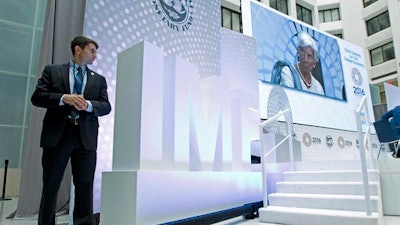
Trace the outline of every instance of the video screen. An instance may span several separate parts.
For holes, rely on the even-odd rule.
[[[269,10],[262,14],[264,19],[255,20],[252,25],[253,37],[257,37],[258,43],[257,57],[259,61],[259,77],[261,81],[280,85],[297,90],[339,100],[346,101],[346,95],[342,65],[339,46],[336,39],[326,35],[290,19]]]
[[[256,55],[258,63],[259,91],[260,102],[259,114],[261,119],[267,119],[272,115],[287,108],[291,110],[294,123],[308,125],[348,130],[356,130],[356,124],[354,111],[358,106],[363,97],[367,96],[370,120],[373,121],[372,106],[367,73],[363,49],[354,44],[315,28],[308,24],[297,20],[254,0],[242,0],[242,9],[243,33],[254,38],[256,42]]]

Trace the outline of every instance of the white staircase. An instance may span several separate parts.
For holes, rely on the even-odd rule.
[[[381,195],[379,179],[379,172],[376,170],[370,170],[368,174],[370,194],[370,203],[371,215],[367,215],[362,175],[361,170],[322,171],[306,171],[284,172],[283,177],[283,181],[276,183],[276,193],[272,193],[268,195],[268,206],[259,209],[259,217],[261,222],[290,225],[383,225]]]

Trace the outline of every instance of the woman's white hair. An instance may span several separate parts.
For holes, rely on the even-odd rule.
[[[298,32],[297,38],[298,42],[297,43],[297,48],[309,47],[313,50],[315,59],[318,63],[319,56],[318,58],[318,47],[316,42],[308,33],[304,32],[300,32],[299,34]]]

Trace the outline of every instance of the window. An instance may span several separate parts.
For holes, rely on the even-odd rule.
[[[288,15],[288,7],[287,0],[270,0],[269,3],[271,8],[273,8],[287,15]]]
[[[221,12],[222,10],[221,17],[221,26],[225,28],[233,30],[239,32],[241,32],[241,15],[237,12],[224,7],[221,7]]]
[[[339,8],[336,8],[332,9],[319,11],[319,21],[322,23],[330,22],[335,21],[339,21],[340,19],[340,17]]]
[[[373,66],[380,64],[387,61],[391,60],[395,58],[393,42],[391,42],[384,45],[374,49],[370,50],[371,64]]]
[[[309,24],[312,25],[312,15],[311,13],[312,11],[302,6],[297,4],[296,6],[297,14],[297,19]]]
[[[367,32],[368,36],[369,36],[387,28],[390,27],[390,22],[389,15],[388,11],[385,12],[367,21],[366,22],[367,28]]]
[[[372,81],[380,79],[393,75],[397,74],[397,71],[391,71],[393,72],[389,72],[389,73],[378,76],[371,79]],[[396,80],[396,85],[397,83],[397,78],[393,79]],[[389,81],[391,82],[394,80]]]
[[[384,83],[389,83],[393,85],[398,87],[399,85],[396,77],[395,79],[387,80],[381,83],[378,83],[377,85],[379,88],[380,98],[381,104],[387,104],[386,94],[385,92]],[[396,72],[391,72],[391,73],[380,76],[380,78],[381,78],[392,75],[398,73]],[[374,78],[371,80],[375,80],[378,78]]]
[[[377,0],[363,0],[364,6],[365,7],[366,7],[372,4],[373,3],[379,1]]]

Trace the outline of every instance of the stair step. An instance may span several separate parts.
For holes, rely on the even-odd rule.
[[[320,194],[305,194],[283,193],[271,193],[268,198],[269,205],[273,206],[296,207],[304,208],[341,210],[360,211],[365,211],[365,195],[342,195]],[[374,195],[370,197],[370,203],[371,211],[378,212],[378,196]]]
[[[285,181],[281,182],[276,182],[276,189],[278,193],[301,193],[308,194],[306,193],[321,194],[343,194],[356,195],[364,192],[364,187],[363,182],[353,182],[331,181]],[[370,195],[378,195],[379,186],[379,182],[370,182]]]
[[[359,170],[332,171],[325,171],[288,171],[283,173],[284,179],[286,181],[363,181],[362,172]],[[368,181],[379,181],[379,172],[376,170],[368,170]]]
[[[323,170],[327,171],[334,170],[361,170],[361,164],[359,160],[360,159],[356,160],[326,160],[312,161],[308,161],[296,162],[295,167],[297,171],[310,171]]]
[[[288,207],[270,206],[259,209],[259,218],[261,222],[282,224],[291,225],[350,225],[379,225],[379,217],[378,213],[373,213],[369,216],[364,212],[352,211],[332,210],[320,209],[300,208]]]

